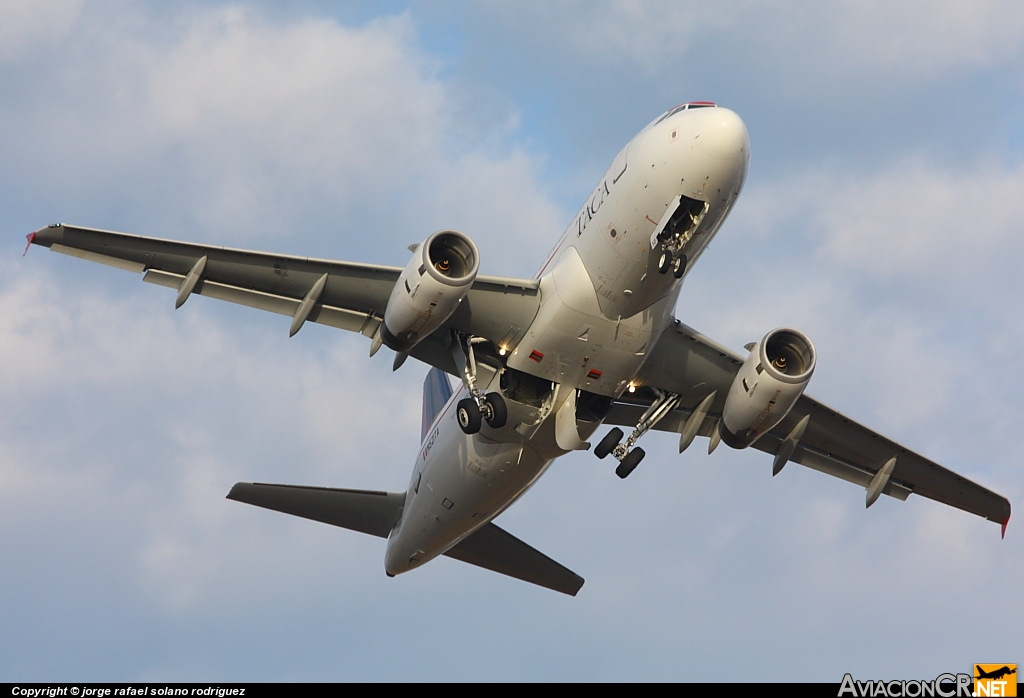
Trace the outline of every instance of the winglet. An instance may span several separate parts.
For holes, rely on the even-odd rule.
[[[34,241],[36,236],[36,232],[32,232],[28,234],[27,233],[26,238],[27,242],[25,250],[23,253],[23,257],[26,255],[31,245]]]
[[[1009,514],[1006,519],[1002,522],[1001,527],[1001,539],[1005,539],[1005,534],[1009,520]]]

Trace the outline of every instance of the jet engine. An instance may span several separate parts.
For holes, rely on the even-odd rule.
[[[455,311],[473,284],[479,268],[479,251],[470,238],[456,231],[445,230],[434,233],[422,244],[413,248],[413,256],[401,274],[391,293],[380,329],[381,338],[388,347],[400,352],[407,352],[425,337],[442,325]]]
[[[730,389],[719,425],[719,432],[723,442],[734,448],[746,448],[781,421],[795,404],[804,391],[814,370],[816,358],[813,343],[802,333],[792,329],[780,328],[769,332],[757,345],[748,345],[750,353],[735,377]]]

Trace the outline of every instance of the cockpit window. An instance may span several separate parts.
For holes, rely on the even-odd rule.
[[[670,110],[654,121],[650,126],[653,126],[684,110],[709,107],[717,107],[717,104],[710,102],[690,102],[678,106]]]
[[[656,120],[652,125],[655,125],[676,114],[686,109],[687,105],[683,104],[670,110]]]

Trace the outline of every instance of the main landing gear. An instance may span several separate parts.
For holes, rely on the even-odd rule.
[[[507,409],[503,398],[497,391],[486,394],[477,386],[477,365],[473,346],[487,340],[469,336],[453,331],[452,353],[461,372],[462,382],[471,395],[459,401],[456,407],[456,415],[460,428],[467,434],[474,434],[480,431],[484,421],[493,429],[501,429],[507,423]]]
[[[609,431],[594,449],[594,454],[602,459],[611,454],[620,462],[615,471],[620,478],[625,478],[637,467],[646,454],[642,449],[634,446],[640,438],[678,405],[681,397],[680,395],[654,389],[656,399],[643,414],[637,425],[624,443],[620,443],[624,434],[622,430],[616,427]]]
[[[483,407],[478,403],[475,397],[465,398],[457,403],[457,419],[461,429],[467,434],[473,434],[479,432],[485,420],[490,428],[498,429],[504,426],[507,421],[507,412],[504,400],[501,395],[495,392],[491,392],[482,397]]]

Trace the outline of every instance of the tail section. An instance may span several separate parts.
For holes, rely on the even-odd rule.
[[[446,373],[438,368],[432,368],[428,373],[424,381],[423,388],[421,441],[426,438],[429,429],[437,415],[445,407],[453,392]]]
[[[401,493],[242,482],[235,484],[228,495],[229,499],[380,537],[387,538],[401,516],[407,493]],[[443,554],[458,560],[566,594],[575,596],[585,581],[581,577],[490,522]]]

